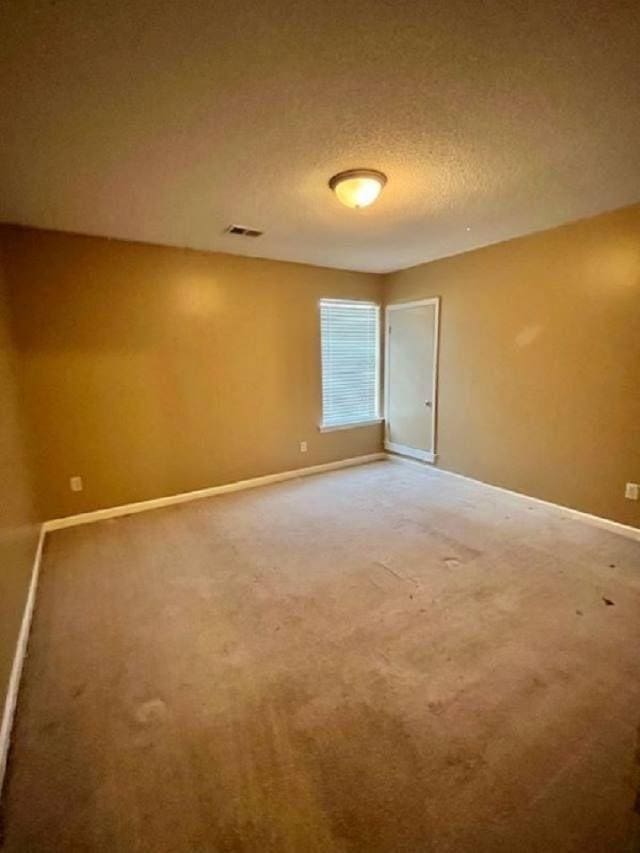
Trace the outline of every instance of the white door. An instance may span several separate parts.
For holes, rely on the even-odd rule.
[[[431,462],[435,460],[436,396],[437,384],[438,326],[439,298],[388,306],[386,312],[386,368],[385,391],[385,446],[388,450]]]

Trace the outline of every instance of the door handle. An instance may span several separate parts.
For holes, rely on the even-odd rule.
[[[430,400],[426,400],[428,401],[425,401],[425,406],[429,408],[433,407],[432,406],[432,402]]]

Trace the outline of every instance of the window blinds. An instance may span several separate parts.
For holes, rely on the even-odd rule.
[[[323,428],[329,428],[375,420],[379,418],[379,307],[372,303],[356,301],[322,299],[320,303],[321,323],[323,410]]]

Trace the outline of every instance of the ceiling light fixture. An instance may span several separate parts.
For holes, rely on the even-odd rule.
[[[335,193],[339,201],[347,207],[359,209],[371,205],[379,196],[387,181],[386,175],[378,171],[367,169],[353,169],[334,175],[329,182],[329,186]]]

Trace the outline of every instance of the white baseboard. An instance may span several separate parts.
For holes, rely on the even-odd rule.
[[[12,728],[24,660],[26,655],[39,574],[45,535],[45,526],[41,525],[40,531],[27,598],[25,605],[8,686],[0,727],[0,793],[2,790],[7,763]]]
[[[640,541],[640,528],[591,514],[524,494],[491,484],[454,472],[441,468],[428,468],[424,465],[413,460],[387,454],[389,459],[417,466],[427,471],[431,475],[436,476],[441,475],[464,480],[491,490],[512,496],[528,502],[544,507],[564,516],[586,523],[635,540]]]
[[[385,459],[387,454],[380,452],[272,474],[160,498],[107,508],[51,520],[45,522],[44,527],[46,531],[51,531],[164,507],[231,492],[249,489],[324,472],[368,463]]]
[[[417,459],[423,462],[433,463],[436,459],[436,454],[431,451],[421,450],[395,443],[386,441],[384,446],[387,451],[400,455]]]

